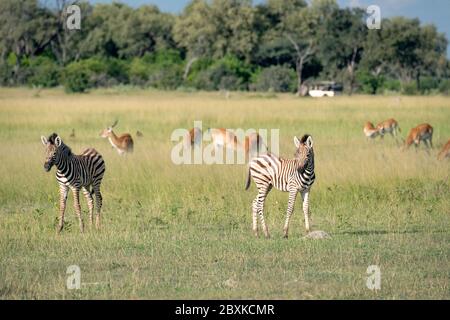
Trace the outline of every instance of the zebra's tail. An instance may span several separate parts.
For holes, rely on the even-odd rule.
[[[251,182],[250,167],[248,169],[248,173],[247,178],[245,190],[248,190],[250,186]]]

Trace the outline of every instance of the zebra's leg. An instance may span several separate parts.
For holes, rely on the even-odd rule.
[[[90,191],[85,187],[82,188],[83,192],[83,193],[86,198],[88,204],[89,212],[89,217],[90,227],[94,226],[93,225],[93,214],[94,204],[92,195]]]
[[[303,203],[303,209],[305,220],[305,228],[307,233],[311,232],[310,231],[310,222],[309,217],[310,219],[309,210],[309,191],[307,191],[302,193]]]
[[[258,195],[256,199],[257,203],[257,210],[260,220],[264,234],[266,238],[270,238],[270,236],[267,225],[266,225],[264,217],[264,205],[265,199],[268,193],[271,189],[271,186],[268,186],[268,187],[260,189]]]
[[[101,228],[100,227],[100,217],[102,205],[102,196],[100,190],[100,184],[98,184],[93,186],[93,190],[95,195],[96,201],[96,219],[95,224],[97,229]]]
[[[57,230],[58,235],[61,231],[62,231],[64,223],[64,216],[65,212],[66,204],[68,193],[68,187],[64,185],[60,185],[60,218]]]
[[[79,220],[79,224],[80,230],[83,234],[84,231],[84,227],[81,214],[81,209],[79,197],[79,193],[80,189],[76,187],[73,187],[72,190],[74,198],[74,206],[75,212]]]
[[[255,236],[257,237],[259,236],[258,231],[258,224],[257,220],[258,208],[258,200],[257,198],[253,201],[252,206],[252,229]]]
[[[288,232],[290,219],[293,212],[298,191],[296,190],[289,192],[289,198],[287,211],[285,223],[283,231],[284,233],[284,238],[288,238]]]

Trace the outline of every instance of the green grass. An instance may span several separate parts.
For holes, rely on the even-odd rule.
[[[141,91],[119,92],[109,89],[82,95],[66,95],[58,90],[43,90],[37,97],[31,89],[0,89],[0,138],[2,145],[0,176],[0,297],[4,299],[68,299],[89,298],[112,299],[280,298],[291,299],[450,299],[450,255],[450,161],[436,161],[437,150],[450,138],[450,97],[339,97],[331,99],[297,99],[288,95],[266,98],[252,94],[232,93],[230,100],[217,93],[196,93]],[[195,120],[202,120],[204,128],[211,127],[280,129],[280,154],[288,158],[294,153],[293,136],[310,132],[315,142],[317,180],[310,193],[313,229],[327,231],[333,238],[329,240],[305,240],[299,197],[293,217],[288,240],[282,239],[282,230],[287,204],[287,194],[274,190],[269,195],[266,206],[266,218],[272,239],[254,238],[251,229],[251,203],[256,193],[255,185],[245,192],[246,165],[176,166],[170,161],[171,142],[170,135],[175,128],[190,128]],[[59,196],[54,174],[43,171],[44,153],[39,137],[56,131],[77,154],[87,147],[95,147],[105,158],[107,169],[102,186],[104,201],[102,231],[89,230],[81,236],[75,217],[70,194],[64,232],[58,237],[55,232]],[[423,150],[402,152],[389,136],[384,141],[366,142],[362,132],[364,121],[378,122],[392,116],[400,122],[403,138],[412,126],[425,122],[433,124],[435,149],[429,157]],[[128,157],[119,157],[106,140],[99,138],[99,131],[118,117],[118,132],[144,132],[144,138],[135,138],[135,153]],[[81,266],[82,290],[67,290],[66,285],[66,268],[74,264]],[[381,290],[374,292],[366,288],[367,266],[378,264],[382,273]],[[68,138],[73,127],[76,131],[76,139]],[[82,197],[81,201],[86,219],[86,200]]]

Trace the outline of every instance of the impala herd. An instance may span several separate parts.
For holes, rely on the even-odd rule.
[[[228,148],[235,151],[239,150],[243,150],[249,161],[253,156],[269,151],[261,136],[256,132],[248,134],[244,137],[244,141],[239,141],[236,135],[230,130],[223,128],[209,128],[207,131],[210,135],[212,142],[216,148]],[[375,127],[372,122],[367,121],[362,129],[367,140],[374,140],[378,137],[383,140],[386,134],[389,134],[398,141],[399,135],[401,129],[398,123],[395,119],[391,118],[379,123]],[[406,139],[400,138],[403,142],[403,151],[413,145],[417,148],[422,141],[428,149],[433,148],[432,140],[433,132],[433,127],[427,123],[423,123],[411,129]],[[128,133],[118,135],[112,130],[118,123],[118,119],[112,125],[103,130],[99,135],[103,138],[107,138],[114,149],[121,155],[133,152],[134,144],[132,136]],[[200,128],[194,127],[189,130],[184,139],[183,143],[186,148],[199,146],[203,138],[203,133]],[[450,158],[450,139],[443,147],[437,156],[439,160]],[[75,138],[75,131],[73,128],[69,138]],[[135,136],[143,137],[142,132],[137,131]]]
[[[434,129],[429,123],[424,123],[410,129],[409,133],[405,139],[402,138],[403,142],[402,151],[413,145],[418,148],[422,141],[427,149],[433,148],[432,139]],[[385,134],[389,133],[393,137],[397,139],[398,138],[398,134],[401,130],[396,120],[391,118],[380,123],[375,127],[372,122],[366,122],[363,128],[363,132],[367,139],[374,139],[378,137],[383,140]],[[445,158],[450,158],[450,139],[438,154],[438,159],[442,160]]]

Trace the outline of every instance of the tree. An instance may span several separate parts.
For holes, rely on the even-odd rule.
[[[176,20],[173,29],[173,36],[178,45],[186,50],[188,54],[188,59],[183,78],[186,80],[192,65],[195,61],[201,57],[209,57],[213,55],[213,45],[216,32],[216,26],[213,20],[210,6],[203,0],[194,0],[186,6],[183,12]]]
[[[341,70],[347,76],[348,80],[349,94],[352,94],[355,86],[355,76],[358,65],[363,55],[365,39],[368,31],[363,19],[364,15],[364,11],[358,8],[334,10],[326,21],[325,27],[321,36],[321,55],[324,62],[328,69],[334,70],[335,74]]]
[[[27,57],[32,57],[42,53],[48,46],[54,35],[54,28],[55,22],[52,17],[46,9],[39,6],[37,0],[12,1],[14,0],[4,0],[0,2],[0,63],[4,64],[7,58],[12,57],[9,62],[13,62],[13,76],[16,82],[21,76],[20,70],[23,59]]]
[[[390,72],[398,77],[403,87],[405,84],[415,80],[418,89],[420,89],[420,76],[428,74],[436,74],[440,64],[445,66],[447,40],[443,34],[439,34],[434,26],[427,26],[421,27],[419,19],[409,19],[401,17],[398,17],[387,20],[383,25],[383,43],[386,59],[389,64]]]
[[[165,49],[174,48],[175,44],[172,35],[172,30],[175,19],[173,15],[165,13],[161,13],[156,6],[145,5],[140,7],[132,12],[127,20],[123,22],[124,24],[120,39],[118,39],[119,52],[119,56],[127,58],[136,56],[140,57],[147,53],[154,52],[159,49]]]
[[[297,95],[306,94],[303,85],[305,64],[312,60],[317,48],[317,39],[316,37],[319,17],[318,12],[312,8],[308,8],[306,2],[301,0],[291,0],[287,1],[277,0],[269,0],[267,4],[258,6],[258,25],[264,28],[264,32],[260,35],[261,39],[257,57],[261,64],[266,66],[267,62],[275,62],[282,64],[288,62],[293,64],[295,68],[297,77]]]
[[[188,57],[188,61],[185,72],[185,78],[186,78],[192,63],[200,57],[211,57],[215,59],[220,59],[228,55],[237,57],[249,62],[255,47],[257,39],[256,34],[253,29],[254,15],[255,11],[251,4],[251,0],[213,0],[211,4],[203,0],[193,0],[186,8],[175,24],[174,31],[174,37],[178,44],[187,51]]]

